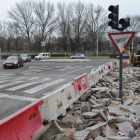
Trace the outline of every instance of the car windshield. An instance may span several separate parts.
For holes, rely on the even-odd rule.
[[[18,60],[18,57],[16,56],[10,56],[5,60]]]
[[[42,54],[37,55],[40,56],[42,56]]]
[[[27,57],[27,55],[26,54],[22,54],[21,57]]]

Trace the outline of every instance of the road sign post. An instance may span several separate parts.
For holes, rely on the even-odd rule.
[[[86,50],[85,54],[86,56],[86,60],[87,58],[88,50],[87,52]]]
[[[135,33],[136,32],[122,32],[118,33],[109,33],[108,35],[111,40],[112,41],[114,45],[117,49],[120,55],[120,57],[119,62],[120,60],[119,67],[119,93],[118,97],[121,98],[122,98],[122,55],[124,52],[126,48],[130,42]]]

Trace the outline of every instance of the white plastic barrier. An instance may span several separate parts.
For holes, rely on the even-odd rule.
[[[59,116],[61,115],[65,116],[66,114],[66,109],[70,107],[71,108],[73,107],[73,103],[76,101],[78,97],[77,97],[75,92],[74,87],[72,84],[69,84],[55,91],[50,94],[46,95],[47,96],[42,97],[43,101],[44,102],[42,107],[41,114],[43,121],[46,120],[50,120],[48,121],[54,120]]]
[[[118,69],[119,67],[119,61],[115,61],[111,63],[113,64],[112,65],[113,69]]]
[[[101,69],[97,69],[97,70],[89,74],[88,75],[88,79],[89,87],[90,87],[97,83],[102,77]]]
[[[109,72],[112,71],[113,67],[112,69],[112,63],[110,62],[105,64],[108,68]]]
[[[101,65],[99,68],[101,69],[102,75],[103,76],[105,76],[109,71],[108,66],[105,65]]]

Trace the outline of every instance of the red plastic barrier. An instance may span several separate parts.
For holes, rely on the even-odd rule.
[[[89,86],[88,84],[88,80],[87,73],[86,73],[82,75],[74,79],[73,78],[73,83],[77,97],[79,95],[82,95],[86,90]]]
[[[122,64],[123,66],[127,66],[128,64],[127,60],[126,62],[125,60]]]
[[[39,99],[34,102],[30,104],[24,108],[9,116],[0,121],[0,140],[31,140],[38,132],[44,128],[41,117],[39,107],[39,105],[43,103],[43,100],[41,99]]]

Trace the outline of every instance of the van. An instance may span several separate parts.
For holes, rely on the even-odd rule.
[[[35,60],[50,59],[50,53],[48,52],[45,53],[41,53],[37,56],[35,56]]]

